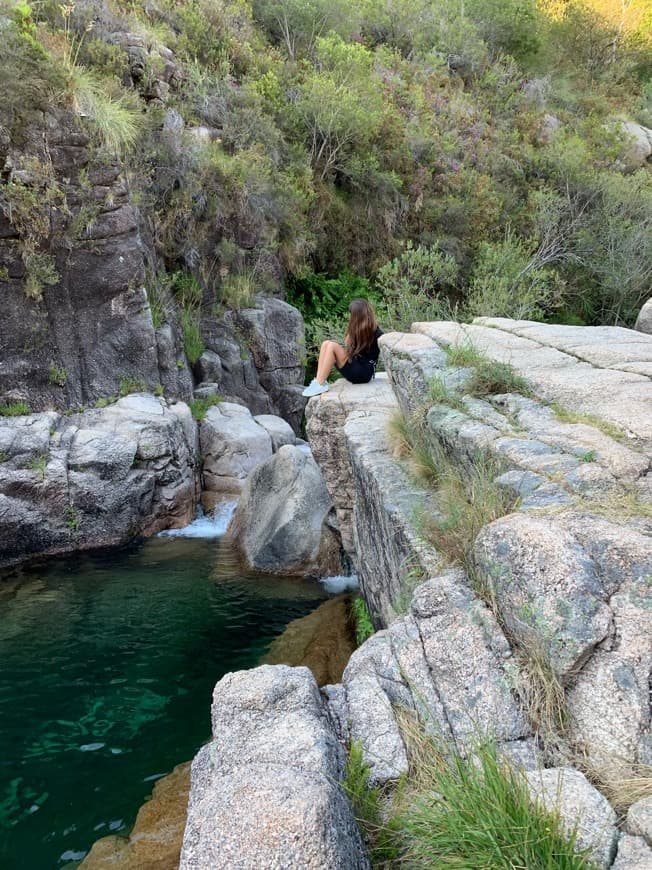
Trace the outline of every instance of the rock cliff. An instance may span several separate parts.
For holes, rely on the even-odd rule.
[[[301,396],[304,373],[304,324],[298,311],[281,300],[262,296],[246,301],[240,311],[221,310],[203,297],[194,300],[200,357],[191,365],[186,353],[183,325],[189,312],[170,289],[164,261],[154,241],[151,228],[135,204],[142,193],[132,189],[126,164],[97,148],[86,133],[78,114],[60,108],[31,113],[20,140],[0,140],[0,287],[4,302],[0,331],[0,404],[25,401],[31,410],[80,409],[127,390],[162,388],[166,395],[189,401],[196,383],[210,382],[221,395],[246,404],[255,413],[279,413],[298,431],[305,402]],[[165,140],[165,126],[155,134]]]
[[[340,381],[308,405],[308,432],[336,508],[345,543],[358,569],[361,587],[379,631],[352,655],[340,685],[324,687],[332,727],[344,745],[361,742],[373,783],[385,784],[408,770],[408,757],[399,710],[412,711],[430,733],[467,754],[481,735],[493,736],[501,754],[526,772],[532,801],[559,808],[570,829],[579,819],[578,846],[586,847],[597,866],[633,869],[649,865],[652,855],[637,820],[646,817],[643,806],[632,805],[619,840],[614,807],[622,814],[625,800],[618,788],[623,780],[639,782],[651,760],[649,686],[652,673],[650,582],[652,575],[650,450],[652,439],[651,338],[623,329],[550,327],[524,322],[482,319],[467,327],[449,323],[415,324],[413,333],[384,335],[381,351],[387,375],[362,388]],[[415,481],[408,457],[400,460],[386,433],[388,422],[398,414],[407,428],[414,425],[436,459],[456,471],[459,486],[482,484],[504,497],[502,513],[476,528],[455,565],[443,533],[455,525],[441,475],[433,485]],[[557,686],[560,719],[548,720],[532,698],[538,684],[537,666],[544,669],[548,687]],[[191,784],[205,806],[211,799],[199,770]],[[236,820],[237,836],[250,843],[246,820]],[[481,368],[486,386],[489,371],[496,385],[478,391]],[[225,795],[216,784],[212,800],[221,804]],[[209,866],[194,852],[195,867]],[[293,851],[289,867],[302,864]],[[228,729],[215,738],[227,741]]]

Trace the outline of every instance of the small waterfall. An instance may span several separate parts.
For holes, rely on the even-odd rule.
[[[237,506],[237,501],[227,501],[217,504],[212,515],[205,515],[202,508],[198,506],[196,519],[184,528],[161,531],[158,536],[167,537],[212,538],[222,537],[226,531]]]

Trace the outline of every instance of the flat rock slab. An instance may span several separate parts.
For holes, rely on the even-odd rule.
[[[577,327],[542,324],[498,318],[478,318],[470,325],[442,322],[413,324],[413,331],[444,345],[469,342],[492,358],[509,363],[521,375],[530,380],[542,398],[555,401],[570,410],[594,415],[618,426],[632,438],[649,447],[652,443],[652,381],[649,368],[652,360],[652,336],[620,327]]]

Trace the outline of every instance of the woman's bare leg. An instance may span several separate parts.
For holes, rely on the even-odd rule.
[[[321,344],[316,378],[321,385],[326,382],[331,372],[334,365],[341,367],[347,360],[347,353],[345,349],[335,341],[327,340]]]

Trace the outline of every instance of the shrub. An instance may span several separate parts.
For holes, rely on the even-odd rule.
[[[382,316],[386,324],[392,328],[401,331],[408,331],[412,322],[420,320],[456,319],[448,295],[454,287],[458,271],[454,258],[440,252],[436,247],[415,246],[408,241],[402,254],[381,268],[376,277],[376,288],[384,300]]]
[[[56,386],[63,387],[66,385],[68,377],[68,373],[66,369],[52,364],[50,367],[48,377],[50,383]]]
[[[532,239],[520,239],[509,230],[502,242],[480,242],[470,285],[470,290],[466,305],[467,313],[471,316],[494,316],[539,321],[562,304],[563,285],[557,272],[550,267],[541,264],[537,254],[538,243]]]

